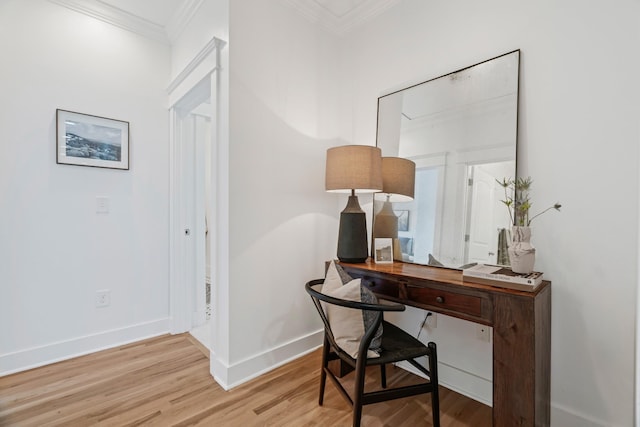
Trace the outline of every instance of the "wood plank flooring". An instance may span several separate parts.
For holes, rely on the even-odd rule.
[[[224,426],[351,426],[351,410],[331,383],[327,383],[324,406],[318,406],[320,350],[313,352],[227,392],[217,385],[209,373],[209,359],[197,341],[188,334],[162,336],[0,378],[0,426]],[[430,396],[424,395],[364,406],[362,426],[404,426],[431,425]],[[491,425],[491,408],[441,387],[441,422],[443,427],[464,426],[482,427]],[[414,376],[398,368],[388,367],[388,384],[411,382]],[[377,385],[379,370],[373,369],[368,383]],[[351,381],[349,375],[343,380]]]

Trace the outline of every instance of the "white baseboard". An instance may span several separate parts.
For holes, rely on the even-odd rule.
[[[211,328],[210,322],[206,322],[201,325],[191,329],[192,330],[188,332],[205,347],[211,352]]]
[[[561,405],[558,405],[551,402],[551,426],[574,427],[622,427],[622,425],[616,425],[606,421],[597,419],[591,416],[576,411]]]
[[[219,385],[224,389],[228,390],[317,349],[322,343],[323,331],[318,331],[309,335],[283,345],[232,365],[228,365],[215,356],[215,352],[211,350],[211,374]],[[490,406],[492,402],[492,383],[486,379],[458,370],[454,367],[439,363],[440,384],[461,394]],[[551,402],[551,425],[566,427],[610,427],[608,423],[555,404]],[[417,374],[423,375],[418,371],[409,364],[401,367]]]
[[[229,365],[220,360],[216,355],[214,350],[211,351],[211,373],[220,386],[228,390],[252,379],[317,349],[322,343],[323,331],[321,330],[239,362]],[[492,383],[488,380],[459,370],[454,367],[439,363],[439,373],[441,385],[488,405],[491,406],[492,396]],[[409,364],[399,364],[399,366],[418,375],[423,375]]]
[[[439,361],[438,368],[439,384],[446,388],[492,407],[492,396],[493,390],[491,381],[473,374],[466,372],[455,367]],[[400,362],[397,366],[419,376],[423,377],[425,376],[408,362]]]
[[[170,318],[164,318],[156,320],[107,331],[97,333],[74,338],[45,345],[0,355],[0,377],[80,356],[168,333],[170,329]]]
[[[318,331],[289,342],[233,364],[226,364],[218,359],[214,351],[211,352],[211,372],[218,384],[226,390],[233,388],[287,363],[315,350],[322,344],[323,336],[323,330]]]
[[[440,385],[487,405],[492,407],[492,382],[485,379],[439,362],[438,371]],[[590,416],[551,402],[551,426],[572,427],[613,427],[611,423]],[[425,376],[410,364],[399,363],[398,366],[420,376]]]
[[[438,371],[440,384],[451,390],[455,391],[488,406],[492,406],[493,396],[493,384],[492,380],[467,372],[456,367],[439,361]]]

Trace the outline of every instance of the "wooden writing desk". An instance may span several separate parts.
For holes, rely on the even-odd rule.
[[[493,326],[493,427],[534,426],[549,426],[550,419],[551,283],[545,280],[534,292],[520,291],[464,282],[461,271],[399,262],[391,264],[378,264],[369,261],[361,264],[339,263],[353,277],[365,279],[368,287],[381,297],[408,305],[487,325]]]

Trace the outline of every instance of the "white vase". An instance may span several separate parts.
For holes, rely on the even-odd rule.
[[[512,232],[511,241],[508,248],[508,252],[511,269],[515,272],[525,274],[531,273],[534,269],[535,259],[535,248],[530,244],[531,232],[530,227],[522,226],[512,226]]]

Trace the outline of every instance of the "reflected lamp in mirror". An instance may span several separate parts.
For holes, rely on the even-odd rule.
[[[373,230],[372,235],[374,242],[376,238],[389,238],[393,239],[393,245],[394,259],[402,260],[402,252],[399,244],[398,235],[398,218],[393,209],[392,202],[405,202],[412,201],[414,197],[415,185],[415,174],[416,166],[414,162],[407,159],[396,157],[382,157],[382,172],[383,188],[381,193],[376,194],[375,198],[383,198],[384,202],[380,211],[374,215]]]
[[[340,261],[357,263],[365,262],[368,257],[368,244],[365,213],[360,207],[356,193],[373,193],[383,190],[381,149],[373,146],[355,145],[346,145],[327,149],[325,183],[326,192],[350,193],[347,205],[340,215],[337,256]]]

